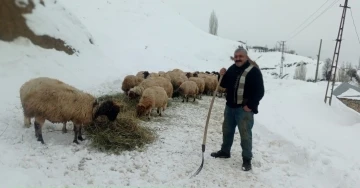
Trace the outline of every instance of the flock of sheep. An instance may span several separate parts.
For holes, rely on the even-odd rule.
[[[158,116],[161,116],[162,112],[166,109],[169,98],[175,98],[182,97],[182,102],[188,102],[190,96],[195,102],[196,98],[201,99],[202,95],[212,95],[216,89],[220,76],[218,72],[213,71],[212,73],[208,72],[185,72],[179,69],[173,69],[173,70],[166,72],[161,71],[156,73],[156,72],[149,73],[148,71],[141,71],[134,75],[127,75],[124,79],[122,85],[122,89],[130,99],[140,98],[136,108],[137,115],[140,116],[147,115],[149,120],[152,109],[157,109]],[[226,90],[219,86],[218,90],[218,94],[222,95]]]
[[[37,77],[29,80],[22,85],[20,89],[20,99],[23,110],[24,122],[24,126],[29,128],[31,124],[31,118],[35,118],[34,125],[37,140],[44,144],[42,133],[42,128],[46,120],[52,123],[63,123],[63,133],[67,133],[66,124],[70,120],[74,125],[74,137],[73,142],[79,144],[78,140],[83,141],[82,132],[82,127],[90,125],[98,116],[105,115],[111,121],[115,121],[122,105],[112,100],[108,100],[100,102],[92,95],[76,88],[57,79],[46,77]],[[202,72],[186,73],[179,69],[166,72],[150,73],[146,71],[142,71],[134,75],[129,75],[124,78],[122,85],[122,90],[126,93],[128,97],[133,99],[139,97],[140,99],[136,109],[138,116],[147,115],[149,119],[151,111],[156,108],[159,115],[166,109],[169,98],[174,98],[181,97],[188,102],[190,96],[194,99],[199,98],[204,94],[212,94],[217,87],[219,76],[219,72]],[[218,91],[221,95],[226,90],[220,87]]]
[[[20,89],[20,97],[24,118],[24,126],[29,128],[31,124],[31,118],[35,118],[34,126],[36,139],[44,144],[42,133],[42,127],[47,119],[52,123],[63,123],[63,133],[67,133],[66,124],[68,121],[72,121],[74,125],[74,143],[79,144],[78,140],[83,141],[82,132],[82,127],[90,125],[99,116],[103,115],[107,116],[110,121],[115,121],[122,105],[112,100],[107,100],[100,103],[95,97],[88,93],[82,91],[59,80],[46,77],[39,77],[31,79],[23,84]],[[179,69],[175,69],[166,72],[162,71],[149,73],[148,71],[141,71],[134,75],[127,75],[124,79],[121,88],[130,99],[140,98],[136,108],[137,116],[147,115],[149,120],[153,109],[157,109],[157,113],[161,116],[163,111],[167,108],[168,99],[182,97],[182,102],[188,102],[190,97],[194,100],[202,98],[202,95],[212,95],[215,91],[219,81],[220,76],[219,72],[185,72]],[[226,89],[219,86],[217,93],[221,96],[226,93]],[[251,60],[250,63],[257,67],[257,63]]]

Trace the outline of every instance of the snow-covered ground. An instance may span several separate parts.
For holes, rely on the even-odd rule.
[[[286,53],[284,53],[284,58],[283,65],[284,63],[283,71],[283,75],[289,74],[283,79],[293,79],[295,74],[296,68],[298,65],[305,64],[306,70],[306,80],[310,79],[311,80],[315,80],[315,75],[317,63],[317,59],[314,59],[307,57]],[[263,74],[273,75],[273,77],[277,77],[280,73],[280,66],[282,54],[281,52],[256,52],[252,49],[250,49],[249,52],[250,55],[261,67]],[[318,80],[322,79],[322,67],[324,63],[323,61],[319,61],[318,74]]]
[[[24,128],[18,91],[21,84],[32,77],[47,76],[57,78],[95,95],[110,92],[120,92],[122,78],[128,74],[134,74],[140,70],[158,71],[178,68],[188,71],[215,71],[232,64],[229,57],[240,43],[212,36],[200,30],[171,10],[166,4],[159,0],[142,0],[132,1],[118,0],[96,1],[80,0],[76,1],[62,0],[56,2],[45,1],[47,7],[37,6],[32,15],[26,15],[29,26],[38,34],[47,34],[61,38],[81,52],[76,56],[70,56],[54,50],[46,50],[33,45],[23,38],[11,43],[0,42],[0,85],[2,89],[0,103],[0,177],[1,187],[29,187],[142,186],[223,187],[360,187],[360,148],[356,145],[360,140],[360,118],[359,114],[341,103],[334,96],[332,106],[324,103],[326,82],[312,83],[289,79],[275,79],[264,71],[265,95],[259,107],[259,114],[255,116],[255,123],[253,131],[253,141],[254,155],[252,172],[242,172],[241,167],[241,152],[239,135],[237,130],[232,151],[232,158],[224,160],[210,158],[210,152],[219,150],[221,142],[221,126],[225,101],[221,97],[215,100],[209,127],[205,156],[205,166],[199,175],[191,179],[189,177],[201,164],[201,144],[208,109],[211,98],[206,97],[193,103],[174,102],[165,112],[163,117],[155,117],[143,125],[156,128],[160,138],[143,152],[125,152],[118,156],[101,153],[88,149],[85,141],[79,145],[71,144],[73,133],[61,134],[61,125],[45,124],[43,137],[47,144],[43,145],[36,141],[33,128],[28,129]],[[260,67],[274,66],[279,63],[280,55],[275,53],[261,54],[250,52],[251,57],[255,59],[262,55],[257,61]],[[305,61],[306,57],[292,55],[285,57],[285,63]],[[89,39],[94,40],[94,45],[90,44]]]

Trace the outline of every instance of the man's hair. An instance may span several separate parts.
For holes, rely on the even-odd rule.
[[[247,52],[247,50],[242,47],[237,48],[234,52],[234,54],[235,54],[239,52],[243,52],[247,55],[248,55]]]

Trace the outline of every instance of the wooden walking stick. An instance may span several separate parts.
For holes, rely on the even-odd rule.
[[[206,122],[204,133],[202,147],[202,162],[199,168],[198,169],[191,177],[193,177],[199,174],[199,173],[202,169],[204,164],[204,158],[205,146],[207,135],[208,126],[211,113],[211,112],[215,98],[216,95],[220,84],[222,80],[223,76],[224,75],[221,75],[215,91],[213,94],[212,101],[211,101],[207,117]]]

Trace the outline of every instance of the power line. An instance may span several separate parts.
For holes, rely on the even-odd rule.
[[[333,5],[339,1],[340,0],[336,0],[322,12],[312,21],[301,30],[287,40],[288,41],[295,37],[296,36],[300,33],[315,21],[323,14],[330,9]]]
[[[326,2],[324,3],[312,14],[304,21],[294,30],[290,33],[292,33],[296,31],[298,29],[305,23],[307,22],[305,21],[307,21],[321,9],[326,3],[330,1],[331,0],[326,0]]]
[[[358,40],[358,41],[360,45],[360,39],[356,26],[353,16],[352,11],[352,9],[350,9],[351,16],[353,21],[353,23],[355,30]]]

